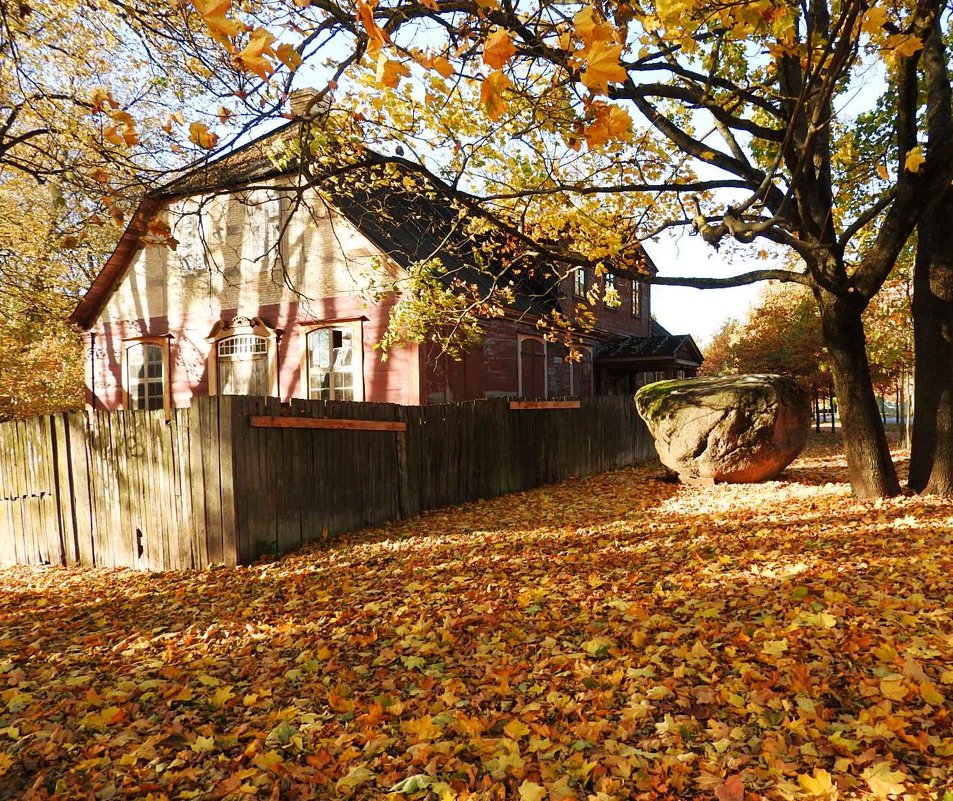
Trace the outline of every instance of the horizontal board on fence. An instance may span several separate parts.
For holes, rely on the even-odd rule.
[[[252,427],[263,428],[291,428],[314,429],[353,430],[376,431],[406,431],[406,423],[396,422],[352,419],[317,419],[283,416],[251,416],[249,420]]]
[[[655,458],[654,444],[631,399],[623,396],[554,400],[494,399],[417,407],[346,401],[295,400],[289,405],[272,398],[224,396],[195,398],[190,408],[164,412],[80,412],[0,424],[0,560],[5,562],[78,564],[158,570],[200,568],[212,563],[239,564],[431,509],[495,496]]]

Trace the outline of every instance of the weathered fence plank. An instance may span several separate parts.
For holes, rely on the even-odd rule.
[[[655,458],[653,441],[628,397],[606,397],[539,402],[498,399],[422,407],[336,401],[296,400],[285,406],[273,398],[227,396],[195,399],[191,407],[166,415],[160,412],[76,413],[0,424],[0,561],[121,566],[152,570],[200,568],[213,563],[240,564],[364,527],[411,516],[422,511],[498,495]]]

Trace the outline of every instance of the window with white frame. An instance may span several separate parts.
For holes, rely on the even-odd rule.
[[[642,292],[642,285],[639,281],[632,280],[631,307],[631,313],[633,317],[642,317],[642,302],[641,298]]]
[[[577,267],[573,274],[573,294],[577,297],[584,297],[586,293],[586,273],[584,267]]]
[[[250,249],[246,254],[248,259],[262,266],[269,266],[280,262],[282,258],[281,247],[284,196],[276,190],[268,189],[248,193],[244,199],[249,235]]]
[[[180,269],[188,271],[195,271],[205,269],[206,265],[206,249],[203,237],[203,221],[202,216],[197,206],[190,206],[180,209],[172,227],[172,236],[176,240],[175,257]]]
[[[341,325],[317,328],[308,332],[306,343],[306,377],[308,397],[312,399],[337,400],[362,400],[361,365],[361,345],[359,329],[352,325]]]
[[[128,397],[128,408],[135,410],[157,410],[165,407],[165,365],[164,350],[161,345],[141,342],[127,345],[125,349],[125,361],[126,389]]]

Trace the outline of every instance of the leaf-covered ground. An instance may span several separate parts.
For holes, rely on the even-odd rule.
[[[953,504],[915,497],[863,504],[850,498],[839,456],[818,445],[777,483],[692,490],[660,481],[657,466],[625,470],[433,514],[250,569],[157,575],[120,571],[8,568],[0,570],[0,798],[296,799],[301,798],[483,799],[776,798],[942,798],[953,785]]]

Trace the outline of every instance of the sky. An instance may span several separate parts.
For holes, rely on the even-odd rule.
[[[697,289],[676,287],[654,286],[651,291],[651,310],[658,321],[673,334],[691,334],[702,349],[729,318],[741,318],[756,299],[764,284],[760,283],[742,287],[727,289]],[[765,263],[757,259],[757,248],[750,248],[750,261],[744,262],[744,251],[735,254],[732,260],[720,254],[699,237],[682,234],[664,241],[645,245],[661,276],[725,277],[756,268],[773,267],[773,262]]]

